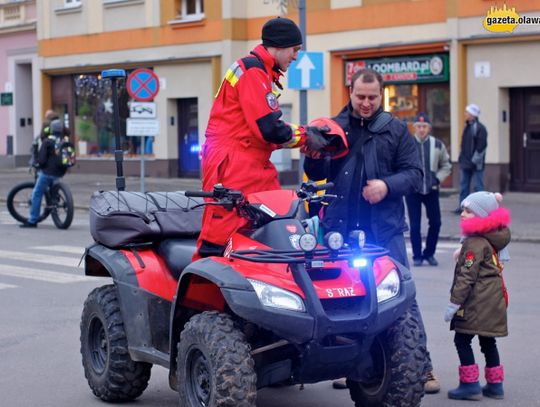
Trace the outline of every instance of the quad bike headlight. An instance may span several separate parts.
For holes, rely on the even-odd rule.
[[[299,240],[299,244],[300,248],[304,251],[312,251],[316,248],[317,244],[317,239],[313,234],[309,233],[302,234]]]
[[[254,289],[259,299],[264,306],[301,312],[305,312],[305,307],[302,299],[297,294],[257,280],[248,279],[248,280]]]
[[[377,288],[377,299],[378,303],[386,301],[398,295],[400,288],[400,281],[398,273],[394,268],[381,282]]]
[[[338,232],[328,232],[324,237],[325,245],[332,250],[336,250],[336,251],[342,248],[344,244],[344,239],[342,235]]]

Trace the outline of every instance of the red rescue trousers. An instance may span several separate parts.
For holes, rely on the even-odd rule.
[[[215,184],[221,184],[225,187],[241,191],[245,197],[252,193],[271,190],[281,189],[276,168],[270,161],[271,149],[259,149],[250,147],[250,143],[243,143],[239,145],[232,140],[232,145],[222,146],[205,144],[203,148],[202,166],[204,191],[212,191]],[[239,217],[236,210],[228,211],[220,206],[205,206],[202,222],[202,229],[197,242],[197,250],[192,260],[200,259],[199,250],[204,241],[219,246],[224,246],[235,231],[246,224],[249,220]]]

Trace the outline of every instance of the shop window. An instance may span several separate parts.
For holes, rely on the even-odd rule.
[[[101,80],[100,74],[82,74],[73,76],[75,96],[74,132],[79,155],[90,157],[114,157],[115,144],[112,90],[109,82]],[[126,120],[129,116],[129,109],[128,105],[129,97],[126,90],[124,80],[118,80],[117,89],[119,103],[120,135],[121,148],[127,158],[140,154],[141,150],[141,137],[126,137]]]
[[[177,19],[184,21],[196,21],[204,19],[204,0],[176,0],[176,9],[178,14]]]
[[[384,89],[384,109],[390,112],[397,117],[408,122],[414,121],[413,120],[418,111],[418,84],[400,84],[398,85],[386,85]]]

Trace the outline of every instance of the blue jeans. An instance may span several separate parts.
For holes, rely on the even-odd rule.
[[[53,184],[59,177],[48,175],[40,171],[37,178],[34,188],[32,192],[31,202],[32,202],[30,213],[30,217],[27,223],[35,224],[37,223],[40,215],[41,203],[44,194]]]
[[[476,192],[485,190],[484,185],[483,178],[484,170],[470,170],[460,169],[460,200],[458,206],[459,207],[461,206],[461,202],[470,194],[470,188],[471,180],[474,179],[474,191]]]

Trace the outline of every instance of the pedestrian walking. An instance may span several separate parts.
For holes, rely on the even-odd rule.
[[[449,399],[470,400],[478,400],[483,396],[498,399],[504,398],[503,382],[504,373],[496,343],[496,337],[508,336],[507,323],[507,310],[508,298],[502,274],[502,263],[508,260],[507,248],[511,237],[509,228],[510,214],[506,208],[498,207],[503,198],[501,194],[482,191],[468,195],[463,201],[460,225],[464,238],[458,254],[451,291],[450,301],[445,312],[444,320],[450,323],[450,329],[455,331],[454,341],[460,362],[459,371],[459,386],[448,392]],[[476,334],[478,337],[481,351],[485,359],[485,377],[487,384],[481,389],[479,381],[479,368],[470,343]]]
[[[431,266],[437,266],[438,262],[435,257],[436,248],[441,226],[441,216],[439,196],[440,185],[449,175],[451,171],[451,165],[449,155],[443,142],[431,135],[432,126],[428,114],[420,113],[416,116],[414,124],[416,145],[419,152],[420,160],[423,170],[422,185],[420,191],[405,196],[406,200],[410,229],[410,239],[413,255],[413,265],[419,267],[425,259]],[[425,208],[428,221],[428,229],[425,247],[422,252],[421,222],[422,212],[422,204]]]
[[[460,168],[460,204],[470,192],[471,181],[474,181],[474,191],[484,191],[484,175],[485,157],[487,146],[487,132],[486,128],[478,119],[480,112],[479,106],[475,104],[468,104],[465,110],[465,126],[462,134],[460,154],[458,159]],[[459,206],[453,213],[461,214],[461,207]]]

